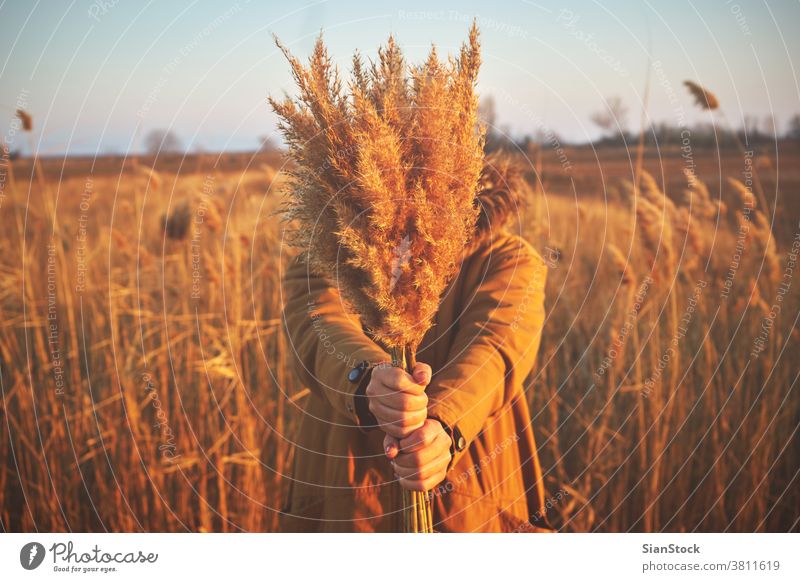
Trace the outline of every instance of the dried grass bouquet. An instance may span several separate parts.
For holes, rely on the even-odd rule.
[[[458,271],[462,253],[474,231],[479,209],[476,200],[483,163],[483,129],[478,126],[475,86],[480,63],[478,31],[474,23],[458,57],[441,61],[434,46],[423,64],[408,67],[393,37],[379,51],[377,61],[366,65],[357,53],[353,58],[351,82],[344,86],[320,36],[306,67],[275,39],[289,61],[299,92],[296,98],[270,99],[294,162],[283,210],[289,224],[290,241],[303,249],[314,272],[330,276],[373,338],[393,353],[394,364],[411,367],[415,351],[438,309],[441,294]],[[425,503],[428,513],[415,516],[430,525],[430,507]]]

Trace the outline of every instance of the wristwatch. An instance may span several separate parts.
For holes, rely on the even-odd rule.
[[[373,428],[378,426],[378,421],[369,410],[368,399],[366,395],[366,389],[371,377],[371,373],[373,368],[368,361],[362,361],[350,370],[347,376],[348,382],[358,385],[354,395],[355,413],[359,426],[363,429]]]
[[[369,368],[369,362],[365,361],[362,361],[350,370],[348,374],[348,380],[352,383],[359,384],[363,377],[365,373]]]

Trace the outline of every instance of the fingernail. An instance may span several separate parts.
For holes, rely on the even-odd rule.
[[[390,446],[392,445],[387,445],[385,448],[385,452],[387,456],[391,454],[392,447]]]

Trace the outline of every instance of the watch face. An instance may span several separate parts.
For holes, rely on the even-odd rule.
[[[349,372],[348,377],[349,381],[354,382],[358,380],[361,375],[363,368],[359,367],[355,368],[354,368]]]

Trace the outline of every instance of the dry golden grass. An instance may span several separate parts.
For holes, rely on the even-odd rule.
[[[290,372],[291,349],[280,332],[279,266],[283,249],[274,196],[265,195],[275,172],[259,169],[176,176],[131,170],[120,176],[77,177],[45,184],[18,171],[15,184],[7,186],[0,215],[4,236],[0,244],[0,376],[3,400],[0,409],[0,522],[5,530],[213,531],[274,530],[285,475],[291,463],[291,442],[305,392]],[[538,366],[529,390],[548,492],[567,491],[554,506],[554,521],[566,530],[779,531],[795,528],[800,498],[796,481],[798,402],[795,389],[798,336],[792,325],[798,311],[798,284],[792,284],[768,333],[762,329],[779,292],[788,250],[775,248],[764,219],[735,182],[712,194],[699,182],[665,198],[657,182],[644,177],[638,202],[628,181],[609,185],[610,204],[537,189],[538,200],[525,220],[531,239],[551,263],[547,291],[547,319]],[[187,207],[190,219],[183,236],[166,236],[161,218],[184,215]],[[668,366],[659,366],[671,346]],[[763,349],[753,358],[754,341]]]
[[[173,177],[136,173],[60,183],[59,234],[53,236],[51,216],[31,211],[24,225],[27,183],[10,192],[3,207],[2,322],[3,437],[4,462],[0,470],[0,504],[4,528],[32,530],[261,530],[275,528],[280,486],[289,451],[286,441],[274,436],[286,432],[286,412],[301,395],[288,371],[289,352],[279,331],[280,293],[278,278],[281,243],[277,226],[262,206],[269,178],[259,172]],[[33,184],[34,206],[48,195]]]
[[[779,289],[789,255],[778,253],[764,216],[741,204],[743,185],[735,180],[723,195],[727,202],[712,201],[704,184],[697,180],[677,205],[664,195],[651,175],[643,174],[640,200],[633,200],[633,183],[621,179],[608,186],[609,194],[622,205],[592,201],[579,203],[557,196],[547,198],[550,237],[545,244],[560,251],[560,259],[548,274],[547,318],[539,367],[532,388],[535,416],[551,490],[567,489],[572,495],[568,503],[556,505],[560,526],[573,530],[714,531],[796,530],[798,494],[795,482],[798,403],[792,397],[796,375],[790,360],[799,340],[792,325],[800,307],[796,287],[783,297]],[[774,303],[783,306],[766,337],[763,329]],[[765,338],[762,352],[752,355],[758,338]]]

